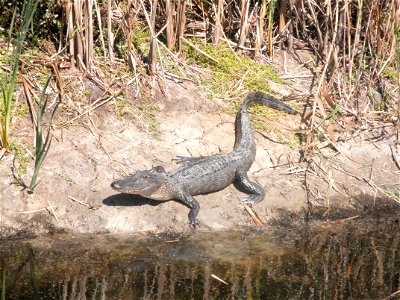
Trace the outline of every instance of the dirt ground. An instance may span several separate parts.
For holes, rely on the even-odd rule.
[[[154,97],[158,111],[154,113],[158,128],[158,135],[149,126],[148,121],[128,109],[119,115],[115,113],[115,104],[111,101],[69,126],[56,126],[52,145],[40,174],[40,183],[33,194],[29,194],[13,183],[14,179],[12,175],[13,157],[8,155],[0,164],[0,205],[1,237],[22,234],[42,234],[59,231],[89,233],[186,232],[190,230],[187,219],[189,208],[176,201],[160,202],[131,195],[119,194],[110,187],[111,181],[137,171],[161,164],[168,171],[178,167],[172,160],[175,156],[200,156],[231,152],[234,141],[234,116],[225,112],[229,103],[209,98],[190,82],[178,83],[168,80],[168,95],[164,96],[156,90]],[[284,141],[296,141],[294,130],[300,127],[301,116],[291,116],[281,113],[279,119],[270,123],[279,130],[267,132],[255,130],[257,157],[249,173],[249,177],[258,182],[268,192],[265,200],[255,206],[254,210],[266,225],[293,225],[311,220],[334,220],[378,214],[383,211],[398,217],[400,204],[383,193],[398,190],[400,186],[400,173],[395,158],[400,162],[400,150],[397,139],[398,128],[390,124],[366,128],[355,128],[351,138],[344,138],[336,143],[337,151],[327,146],[302,162],[300,147]],[[242,227],[257,227],[240,202],[244,195],[231,186],[222,191],[197,197],[201,207],[198,217],[200,225],[196,230],[227,230]],[[32,133],[27,130],[18,132],[14,139],[32,141]],[[31,178],[33,163],[29,163],[26,178]],[[14,120],[14,126],[21,125],[22,120]]]

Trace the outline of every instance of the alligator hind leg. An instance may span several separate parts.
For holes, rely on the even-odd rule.
[[[246,172],[242,170],[238,170],[236,173],[236,178],[235,183],[237,183],[243,191],[244,192],[248,194],[244,199],[242,202],[246,204],[249,204],[254,205],[260,202],[264,199],[266,193],[265,192],[263,188],[257,183],[253,182],[249,179],[247,174]]]
[[[176,198],[181,201],[190,208],[190,211],[188,215],[189,223],[189,225],[195,228],[198,224],[196,217],[200,209],[200,206],[197,200],[192,196],[188,194],[182,193],[178,193],[177,197]]]

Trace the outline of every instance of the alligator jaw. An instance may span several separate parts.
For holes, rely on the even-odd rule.
[[[123,193],[131,194],[135,194],[140,195],[143,191],[143,189],[136,188],[132,188],[124,187],[123,182],[123,180],[116,180],[118,181],[114,181],[111,185],[112,188],[117,191]]]
[[[144,171],[139,171],[132,175],[113,182],[111,185],[111,187],[119,192],[123,193],[139,195],[147,198],[157,200],[164,201],[172,199],[171,190],[168,188],[169,186],[168,176],[165,172],[161,167],[156,167],[152,169]]]

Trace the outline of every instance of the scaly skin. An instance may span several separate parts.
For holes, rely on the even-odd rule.
[[[260,92],[254,92],[247,95],[236,116],[235,131],[235,142],[233,151],[228,154],[220,154],[212,156],[198,157],[178,157],[175,161],[184,165],[179,168],[168,173],[160,165],[149,170],[139,171],[131,176],[126,177],[111,184],[112,188],[123,193],[136,194],[148,198],[161,201],[174,200],[179,200],[189,207],[190,211],[188,216],[190,225],[194,227],[198,224],[196,218],[200,208],[199,202],[192,196],[215,192],[223,189],[235,181],[247,195],[242,202],[247,204],[254,205],[265,199],[265,192],[261,186],[248,178],[247,173],[255,159],[256,147],[251,124],[247,109],[251,104],[258,103],[293,114],[297,112],[273,97]]]

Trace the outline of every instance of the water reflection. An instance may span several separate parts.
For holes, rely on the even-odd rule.
[[[151,239],[141,236],[122,237],[108,236],[54,236],[35,240],[20,242],[3,241],[1,245],[1,279],[2,293],[6,299],[307,299],[376,299],[383,298],[400,289],[400,243],[398,230],[385,226],[343,225],[307,227],[300,230],[278,229],[256,233],[242,232],[196,233],[187,237],[165,236]]]

